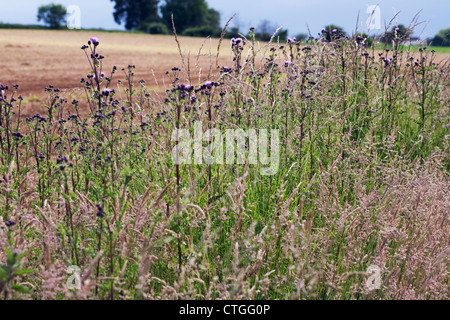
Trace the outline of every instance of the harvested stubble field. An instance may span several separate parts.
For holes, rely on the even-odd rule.
[[[81,101],[84,94],[84,90],[79,80],[90,72],[86,57],[80,49],[81,45],[92,36],[96,36],[102,39],[103,49],[102,54],[108,57],[104,64],[104,72],[108,74],[115,64],[119,69],[124,68],[131,64],[136,66],[135,75],[136,80],[145,80],[148,87],[158,93],[164,92],[165,86],[170,88],[170,79],[168,84],[163,82],[169,79],[164,74],[176,66],[180,66],[180,52],[174,37],[168,36],[106,32],[22,30],[9,30],[1,29],[0,34],[0,79],[1,83],[20,84],[20,94],[29,102],[23,112],[24,116],[33,114],[42,109],[42,102],[47,100],[44,88],[51,84]],[[191,75],[195,77],[194,81],[199,82],[199,74],[203,81],[210,71],[211,61],[215,64],[219,40],[185,37],[179,37],[181,48],[181,54],[186,55],[185,63],[190,65]],[[219,63],[230,60],[231,51],[228,45],[224,45],[220,53]],[[115,78],[124,79],[123,75],[119,71]],[[218,71],[213,68],[212,72]]]
[[[389,52],[366,49],[363,39],[334,34],[331,42],[319,40],[302,43],[292,41],[267,48],[242,39],[224,40],[216,68],[218,40],[179,38],[180,48],[174,38],[131,34],[0,30],[0,294],[3,299],[449,299],[450,223],[449,141],[450,69],[447,57],[425,49],[412,53],[398,43]],[[181,146],[183,155],[203,151],[194,163],[175,163],[176,136],[197,134],[197,127],[205,132],[201,144]],[[249,137],[235,136],[236,148],[220,161],[223,132],[240,127]],[[268,144],[258,144],[259,160],[250,162],[250,153],[256,147],[250,135],[252,129],[261,136],[264,129],[274,132]],[[276,164],[272,172],[266,171],[267,163]],[[108,79],[114,64],[119,69]]]

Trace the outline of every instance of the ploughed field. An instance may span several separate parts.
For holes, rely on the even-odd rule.
[[[170,71],[174,66],[181,67],[180,51],[173,36],[168,36],[104,32],[78,31],[15,30],[2,29],[0,33],[0,83],[12,85],[19,84],[18,94],[22,95],[27,103],[23,111],[25,115],[31,115],[38,109],[42,108],[42,102],[47,100],[44,88],[51,84],[65,92],[75,99],[83,101],[84,92],[80,79],[88,74],[90,70],[88,61],[84,53],[80,48],[90,38],[95,36],[101,41],[102,55],[105,55],[103,70],[108,76],[114,65],[119,69],[114,79],[124,79],[124,75],[121,69],[131,64],[136,66],[135,72],[135,81],[145,80],[148,88],[163,92],[165,87],[169,87],[171,81],[164,78],[166,71]],[[181,53],[185,58],[186,69],[188,64],[193,78],[197,77],[192,82],[199,82],[198,78],[200,73],[203,80],[211,70],[211,65],[216,65],[216,57],[219,40],[184,37],[179,37]],[[230,61],[230,49],[228,44],[229,40],[224,40],[218,62]]]

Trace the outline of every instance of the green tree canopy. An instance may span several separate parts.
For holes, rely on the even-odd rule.
[[[215,9],[209,8],[205,0],[166,0],[165,3],[161,7],[162,18],[164,22],[170,28],[172,28],[172,23],[171,16],[173,15],[174,22],[177,32],[181,34],[187,29],[208,27],[212,30],[217,31],[220,27],[220,14]]]
[[[445,29],[441,30],[440,30],[436,36],[432,39],[432,45],[439,46],[450,46],[450,28]]]
[[[65,7],[59,4],[55,4],[51,3],[51,4],[40,6],[38,9],[37,20],[41,22],[41,20],[51,28],[54,29],[58,29],[66,25],[66,19],[67,11]]]
[[[115,3],[113,15],[116,23],[120,24],[125,21],[125,27],[128,31],[134,29],[140,25],[144,23],[148,23],[157,22],[161,21],[160,16],[158,14],[158,6],[159,0],[110,0]]]

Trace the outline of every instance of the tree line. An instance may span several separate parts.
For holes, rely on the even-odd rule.
[[[220,13],[214,9],[209,7],[205,0],[166,0],[161,3],[159,0],[110,0],[115,3],[113,16],[116,23],[120,24],[124,23],[126,30],[137,30],[155,34],[169,34],[172,29],[172,15],[177,33],[185,35],[204,36],[210,35],[214,36],[220,33]]]
[[[126,30],[134,30],[152,34],[171,34],[173,29],[172,20],[178,34],[187,36],[216,37],[221,36],[220,13],[216,10],[208,6],[206,0],[110,0],[114,5],[113,17],[116,23],[124,25]],[[38,21],[42,21],[54,30],[65,26],[65,18],[67,14],[65,7],[59,4],[49,4],[39,7],[37,17]],[[269,41],[278,27],[268,20],[264,20],[255,28],[250,29],[258,41]],[[381,42],[388,43],[398,39],[407,40],[412,36],[412,31],[403,25],[398,25],[381,37]],[[434,38],[427,39],[427,42],[435,46],[450,46],[450,28],[441,30]],[[344,29],[335,25],[328,25],[321,31],[326,40],[331,40],[334,34],[345,35]],[[231,27],[227,30],[226,37],[239,37],[241,33],[238,27]],[[281,41],[287,41],[288,30],[279,30],[276,36]],[[312,35],[300,34],[296,36],[296,41],[308,39]],[[366,34],[359,34],[367,40],[369,47],[374,39]]]
[[[116,23],[120,24],[124,23],[127,30],[137,30],[152,34],[170,34],[173,28],[172,19],[177,33],[185,36],[218,37],[221,35],[222,29],[220,25],[220,13],[213,8],[209,7],[205,0],[167,0],[163,1],[155,0],[111,0],[115,5],[113,15]],[[276,25],[267,20],[263,20],[256,30],[255,35],[256,39],[267,42],[277,29]],[[229,38],[234,37],[238,37],[240,32],[239,28],[233,26],[226,35]],[[288,30],[281,30],[277,35],[283,42],[287,39]]]

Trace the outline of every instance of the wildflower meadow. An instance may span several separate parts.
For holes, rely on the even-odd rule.
[[[154,89],[135,76],[137,68],[152,66],[118,65],[106,70],[103,37],[90,37],[78,46],[90,73],[79,75],[81,98],[74,99],[54,85],[47,85],[41,111],[29,115],[22,112],[29,102],[20,95],[21,83],[0,83],[0,299],[85,299],[112,300],[169,299],[208,300],[339,299],[356,300],[449,299],[450,217],[449,148],[450,60],[436,60],[436,53],[429,47],[410,47],[395,37],[392,45],[368,44],[363,34],[347,36],[336,30],[322,30],[319,36],[300,41],[292,37],[280,42],[275,33],[267,44],[255,40],[253,28],[247,36],[219,40],[218,47],[209,50],[210,67],[199,73],[193,71],[195,57],[188,57],[182,48],[183,38],[173,37],[181,54],[164,76],[164,86]],[[224,65],[218,55],[224,47],[231,52]]]

